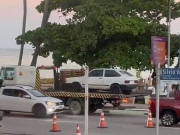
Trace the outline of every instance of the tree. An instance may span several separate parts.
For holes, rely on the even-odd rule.
[[[22,34],[25,34],[26,22],[27,8],[27,1],[25,0],[23,0],[23,23],[22,30]],[[21,65],[22,61],[23,54],[24,48],[24,44],[21,44],[20,53],[19,58],[18,65]]]
[[[38,55],[39,55],[42,42],[39,40],[37,40],[33,42],[34,48],[35,48],[34,51],[33,57],[31,62],[31,66],[36,66],[37,62]],[[48,10],[48,5],[50,0],[45,0],[44,3],[45,3],[43,15],[41,26],[41,28],[45,27],[45,26],[47,23],[50,16],[51,12],[52,11]]]
[[[67,25],[54,24],[50,24],[46,27],[37,29],[33,31],[30,31],[16,39],[18,44],[22,42],[30,43],[34,45],[34,41],[39,37],[43,46],[40,47],[40,54],[38,55],[47,56],[51,52],[53,52],[54,63],[60,66],[64,62],[69,59],[81,65],[87,64],[90,68],[97,67],[110,67],[119,66],[125,69],[134,68],[140,70],[152,69],[150,62],[150,48],[151,44],[150,37],[155,34],[155,28],[157,36],[167,36],[167,25],[163,24],[160,24],[160,20],[168,15],[167,1],[162,0],[158,1],[151,0],[147,2],[140,0],[113,0],[115,1],[105,0],[97,1],[99,0],[80,1],[76,0],[71,4],[72,0],[65,1],[61,0],[52,0],[50,6],[49,5],[50,10],[56,10],[61,9],[61,12],[65,15],[73,10],[74,14],[72,18],[67,20]],[[178,37],[175,35],[172,36],[172,49],[171,53],[172,59],[177,55],[177,48],[176,46]],[[180,4],[172,2],[172,19],[179,17],[179,10]],[[39,12],[42,12],[44,5],[43,1],[37,8]],[[51,34],[51,36],[47,37],[47,33]],[[39,32],[39,31],[41,32],[41,37]]]

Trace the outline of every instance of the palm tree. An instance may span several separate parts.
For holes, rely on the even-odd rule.
[[[45,27],[45,26],[47,23],[51,13],[52,12],[48,10],[48,7],[50,0],[45,0],[44,10],[43,15],[41,26],[41,28]],[[35,46],[36,46],[35,50],[33,54],[33,57],[30,65],[32,66],[36,66],[37,62],[37,59],[40,51],[40,47],[41,43],[37,42],[36,42]]]
[[[24,34],[25,33],[26,23],[27,9],[27,1],[25,0],[23,0],[23,21],[22,30],[22,34]],[[24,44],[22,44],[20,49],[20,53],[19,58],[18,65],[21,65],[22,61],[23,53],[24,48]]]

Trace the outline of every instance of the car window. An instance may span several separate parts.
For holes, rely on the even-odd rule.
[[[113,70],[105,70],[105,77],[120,77],[121,75],[115,71]]]
[[[103,75],[103,70],[94,70],[89,73],[89,77],[102,77]]]
[[[125,75],[132,76],[133,76],[133,75],[126,71],[124,71],[120,70],[119,72]]]
[[[36,97],[46,97],[46,95],[45,95],[39,91],[35,89],[27,89],[30,93]]]
[[[2,95],[9,96],[14,96],[14,90],[12,89],[4,89],[2,93]]]
[[[17,97],[21,97],[22,98],[26,96],[30,96],[28,93],[22,90],[16,89],[14,89],[14,96]]]

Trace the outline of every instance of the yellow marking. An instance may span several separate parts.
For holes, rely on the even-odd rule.
[[[36,69],[36,75],[35,86],[37,90],[41,90],[41,84],[39,71],[40,70]]]

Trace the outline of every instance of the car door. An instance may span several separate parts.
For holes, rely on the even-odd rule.
[[[14,92],[16,96],[15,96],[13,100],[14,101],[14,105],[16,106],[15,110],[16,108],[16,111],[23,112],[32,112],[32,108],[33,106],[36,102],[36,101],[32,99],[30,94],[26,91],[21,89],[14,89]]]
[[[13,101],[14,95],[14,90],[13,89],[3,88],[2,90],[2,94],[0,98],[0,110],[13,110],[14,105]]]
[[[89,88],[92,89],[102,89],[103,87],[103,74],[104,70],[102,69],[95,69],[97,70],[92,70],[89,74],[88,80]]]
[[[105,74],[103,80],[103,84],[106,89],[109,89],[111,85],[111,84],[116,83],[118,83],[118,80],[121,80],[119,78],[122,76],[117,72],[114,70],[108,69],[110,70],[105,70]]]

